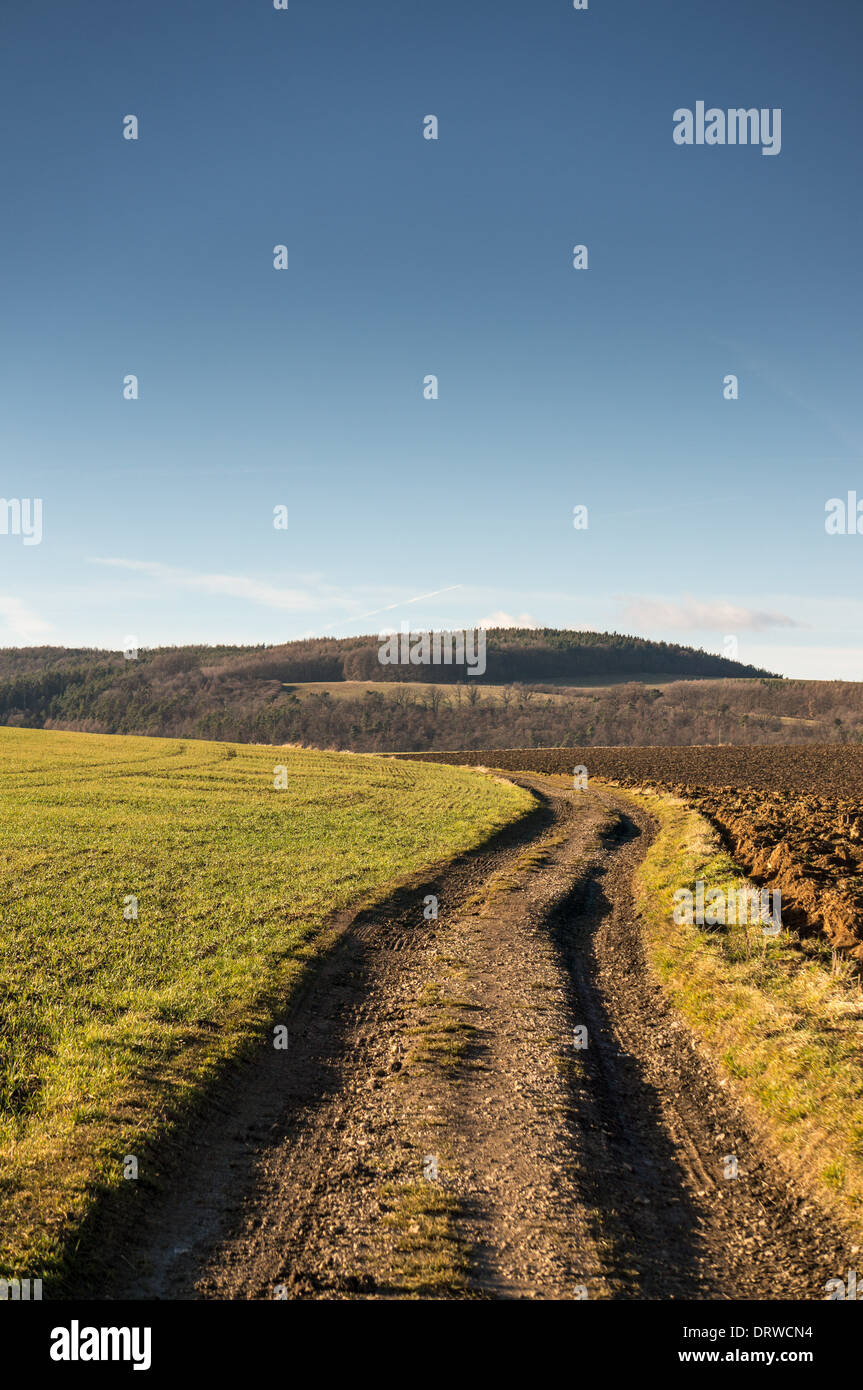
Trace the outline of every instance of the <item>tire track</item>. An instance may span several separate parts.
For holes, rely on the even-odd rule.
[[[175,1152],[124,1253],[133,1273],[117,1274],[94,1296],[185,1298],[404,1298],[821,1299],[825,1282],[853,1263],[845,1238],[793,1186],[768,1154],[646,969],[631,897],[632,874],[652,833],[649,819],[616,792],[569,792],[544,776],[512,776],[541,800],[537,813],[484,848],[407,885],[376,911],[346,918],[334,927],[333,944],[288,1020],[290,1051],[266,1051],[222,1087],[204,1126]],[[440,917],[426,921],[422,902],[429,893],[439,898]],[[739,1177],[724,1178],[726,1154],[737,1157]],[[579,1026],[587,1028],[588,1047],[575,1046]]]

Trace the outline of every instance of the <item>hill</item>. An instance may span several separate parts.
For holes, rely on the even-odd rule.
[[[266,646],[183,646],[140,651],[133,662],[119,652],[83,648],[33,647],[0,649],[0,680],[56,673],[116,673],[146,670],[151,678],[196,671],[210,678],[275,679],[284,682],[359,680],[379,682],[415,680],[420,673],[444,683],[457,683],[468,678],[465,665],[426,663],[387,664],[380,659],[381,637],[367,634],[352,638],[313,638]],[[614,633],[550,629],[496,629],[486,631],[485,669],[469,676],[482,683],[525,683],[650,677],[657,674],[684,679],[769,676],[768,671],[689,647]]]
[[[553,630],[492,629],[487,633],[482,673],[468,675],[465,665],[384,664],[379,660],[380,638],[369,635],[345,639],[318,638],[272,646],[227,647],[188,646],[140,651],[134,658],[103,650],[48,647],[16,648],[0,650],[0,725],[113,733],[167,734],[267,742],[295,741],[347,748],[441,747],[462,732],[445,713],[450,706],[476,708],[481,685],[498,698],[495,738],[514,712],[512,687],[619,684],[627,681],[765,677],[767,673],[722,657],[680,646],[615,634]],[[340,714],[330,719],[327,710],[332,688],[344,685]],[[381,697],[405,690],[396,706]],[[453,689],[452,698],[445,700],[438,686]],[[484,700],[483,720],[492,712]]]
[[[312,639],[272,646],[188,646],[140,651],[135,659],[104,650],[43,647],[0,649],[0,724],[21,727],[220,739],[373,752],[384,751],[619,745],[761,744],[783,742],[858,742],[863,740],[863,687],[859,683],[784,680],[725,658],[679,646],[612,634],[548,630],[494,629],[487,633],[486,668],[480,677],[465,676],[465,667],[382,665],[378,660],[379,637]]]

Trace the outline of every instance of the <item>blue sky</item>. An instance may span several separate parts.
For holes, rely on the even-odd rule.
[[[562,0],[332,0],[291,0],[286,12],[266,0],[85,0],[75,7],[50,0],[2,17],[4,315],[0,343],[1,497],[43,499],[42,543],[0,534],[0,645],[210,642],[277,642],[304,635],[508,621],[625,631],[717,649],[733,633],[741,658],[793,675],[863,679],[863,535],[826,535],[825,501],[863,487],[861,457],[861,6],[854,0],[591,0],[585,12]],[[716,108],[782,108],[782,152],[767,158],[758,146],[676,146],[672,114],[701,100]],[[588,245],[589,270],[572,269],[573,245]],[[139,400],[123,400],[123,378],[138,375]],[[574,505],[589,507],[588,530],[572,528]],[[288,245],[288,270],[273,269],[274,245]],[[123,139],[125,115],[139,117],[139,140]],[[723,379],[738,375],[739,400],[723,399]],[[427,114],[439,118],[438,141],[422,138]],[[439,399],[423,399],[426,375],[439,377]],[[273,529],[276,505],[288,506],[288,530]]]

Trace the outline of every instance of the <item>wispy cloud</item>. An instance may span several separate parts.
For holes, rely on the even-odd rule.
[[[798,628],[806,626],[785,614],[738,606],[723,600],[705,601],[686,596],[682,601],[673,601],[660,598],[635,597],[624,600],[623,621],[639,628],[687,630],[715,630],[723,632],[762,631],[778,628]]]
[[[17,597],[0,595],[0,618],[4,635],[25,643],[34,642],[54,631],[53,625],[42,618],[30,609]]]
[[[241,575],[193,571],[156,562],[111,558],[93,558],[92,563],[146,575],[171,589],[232,597],[245,600],[267,607],[286,611],[303,612],[317,611],[334,605],[349,610],[353,605],[353,601],[331,590],[311,591],[299,588],[283,588]]]

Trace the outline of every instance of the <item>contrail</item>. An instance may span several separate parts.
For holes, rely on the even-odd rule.
[[[379,609],[370,611],[354,617],[338,621],[325,626],[320,631],[326,631],[342,622],[353,623],[384,612],[399,608],[464,587],[461,583],[450,586],[406,600],[402,600]],[[309,632],[306,637],[311,637],[317,634]]]

